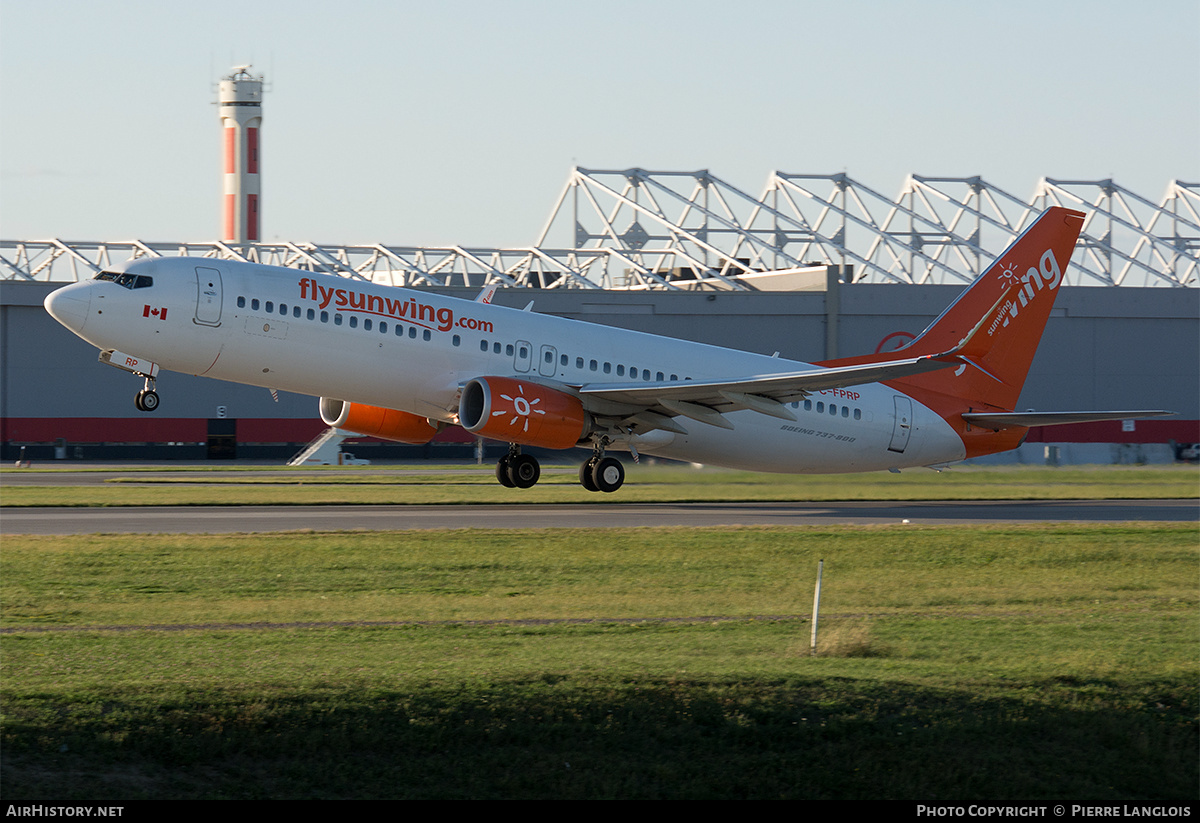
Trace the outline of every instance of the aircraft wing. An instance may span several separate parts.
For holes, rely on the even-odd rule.
[[[1125,410],[1119,411],[1010,412],[1006,413],[966,413],[961,416],[969,423],[985,428],[1002,429],[1002,428],[1048,426],[1119,419],[1140,419],[1173,415],[1177,412],[1161,410]]]
[[[796,420],[795,415],[783,405],[803,398],[812,392],[871,383],[957,366],[960,362],[949,354],[831,368],[814,367],[792,372],[744,376],[734,379],[716,379],[663,382],[592,383],[581,386],[578,391],[585,404],[594,410],[625,416],[628,423],[640,423],[644,429],[660,428],[683,433],[687,432],[669,419],[679,415],[724,428],[733,428],[721,413],[743,409],[750,409],[786,420]]]
[[[724,379],[688,380],[680,382],[583,384],[578,390],[586,406],[594,413],[624,417],[621,424],[643,430],[658,428],[687,434],[672,418],[680,416],[731,430],[734,426],[723,416],[724,412],[748,409],[790,421],[798,419],[784,404],[801,399],[813,392],[891,380],[956,366],[971,365],[996,380],[977,360],[992,345],[984,330],[988,324],[1003,311],[1002,307],[1020,283],[1014,283],[1008,287],[992,307],[957,345],[948,351],[905,359],[883,359],[875,362],[829,367],[814,366],[799,371]]]

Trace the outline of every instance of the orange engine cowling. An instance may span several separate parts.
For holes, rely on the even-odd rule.
[[[427,444],[445,424],[432,422],[425,417],[401,411],[355,403],[348,403],[338,399],[321,397],[319,407],[322,420],[328,425],[359,434],[414,445]]]
[[[460,425],[472,433],[497,440],[546,448],[563,449],[572,447],[586,435],[591,426],[590,417],[577,397],[536,383],[505,377],[481,377],[469,381],[463,389],[459,411]]]

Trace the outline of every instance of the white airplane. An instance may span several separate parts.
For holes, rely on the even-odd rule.
[[[100,360],[145,378],[135,404],[144,412],[159,407],[155,381],[159,368],[319,397],[322,421],[343,430],[409,444],[427,444],[445,425],[458,425],[479,436],[510,444],[497,466],[497,478],[504,486],[527,488],[539,481],[540,464],[520,447],[592,449],[579,474],[581,485],[592,491],[613,492],[624,483],[624,468],[608,449],[728,467],[782,473],[841,473],[937,466],[1018,447],[1031,426],[1171,414],[1164,411],[1014,412],[1015,405],[1083,223],[1083,213],[1056,207],[1048,209],[927,329],[902,350],[810,364],[491,305],[492,287],[470,301],[292,269],[189,257],[135,259],[50,293],[43,304],[56,320],[101,350]]]

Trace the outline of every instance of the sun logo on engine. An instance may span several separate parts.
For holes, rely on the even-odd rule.
[[[512,405],[513,416],[509,423],[511,427],[519,422],[523,422],[523,431],[528,432],[529,419],[531,414],[545,415],[546,411],[535,408],[543,400],[537,397],[531,401],[524,396],[524,390],[523,386],[518,385],[519,394],[515,397],[504,394],[499,395],[504,400],[509,401]],[[506,410],[493,411],[492,416],[500,416],[510,413]]]

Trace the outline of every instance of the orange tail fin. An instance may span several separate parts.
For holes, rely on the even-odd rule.
[[[962,366],[890,381],[912,395],[937,394],[962,400],[975,407],[985,406],[1010,410],[1014,409],[1084,221],[1084,213],[1054,206],[1046,211],[918,337],[900,351],[833,361],[820,365],[844,365],[883,361],[951,351],[970,337],[972,341],[963,352]]]

